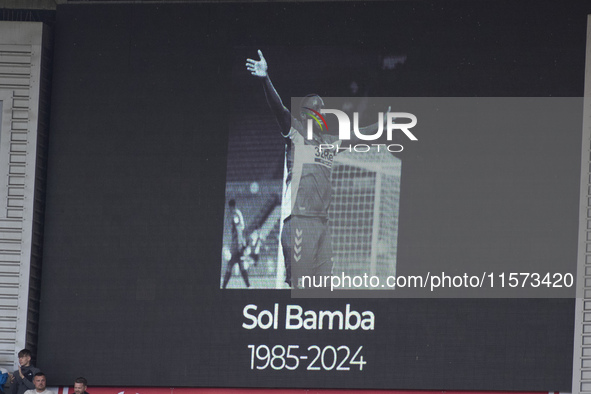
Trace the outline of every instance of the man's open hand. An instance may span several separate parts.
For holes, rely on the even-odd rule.
[[[263,78],[268,76],[267,72],[268,68],[267,63],[261,51],[262,50],[258,50],[258,54],[260,58],[260,60],[247,59],[246,66],[248,71],[250,71],[252,75]]]

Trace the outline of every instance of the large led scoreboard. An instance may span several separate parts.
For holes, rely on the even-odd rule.
[[[53,385],[66,385],[82,374],[95,386],[451,390],[571,391],[575,334],[584,82],[587,16],[591,8],[577,2],[406,2],[213,3],[167,4],[83,2],[58,6],[56,18],[38,360]],[[311,93],[324,97],[325,108],[301,128],[303,145],[312,146],[314,122],[350,145],[315,144],[314,163],[331,166],[329,217],[317,220],[329,226],[332,274],[322,282],[285,281],[290,268],[299,273],[300,238],[294,225],[291,261],[286,264],[280,240],[291,199],[299,197],[287,186],[302,174],[285,167],[285,140],[265,94],[263,79],[249,73],[246,58],[261,62],[259,50],[266,60],[269,75],[284,104],[298,118],[303,97]],[[370,135],[357,132],[357,127],[377,122],[384,127]]]

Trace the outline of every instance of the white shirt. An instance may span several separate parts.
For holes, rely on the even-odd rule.
[[[42,392],[35,391],[37,390],[35,389],[30,389],[32,390],[28,390],[23,394],[55,394],[51,391],[46,389]]]

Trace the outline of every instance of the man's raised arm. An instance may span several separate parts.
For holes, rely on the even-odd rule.
[[[268,68],[267,63],[260,49],[258,53],[260,60],[247,59],[246,64],[247,69],[254,76],[262,79],[267,101],[279,124],[283,135],[287,136],[290,130],[292,121],[290,112],[284,105],[273,85],[268,74]]]

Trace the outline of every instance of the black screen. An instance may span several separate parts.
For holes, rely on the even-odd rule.
[[[59,5],[57,12],[44,242],[38,364],[51,378],[52,384],[69,384],[73,376],[84,375],[96,385],[203,387],[264,387],[571,391],[575,299],[570,298],[516,299],[366,299],[292,299],[289,290],[220,290],[220,266],[226,207],[226,181],[252,181],[235,157],[252,147],[247,137],[229,150],[229,136],[240,132],[240,118],[259,120],[244,130],[258,129],[270,136],[277,129],[260,84],[245,71],[244,62],[261,48],[267,57],[273,82],[284,100],[313,92],[328,96],[346,96],[351,77],[360,82],[368,95],[381,97],[581,97],[583,93],[586,15],[590,10],[575,2],[567,6],[543,2],[410,2],[324,3]],[[283,314],[288,304],[315,311],[372,311],[376,317],[374,330],[286,330],[280,323],[278,329],[245,329],[243,311],[248,304]],[[558,239],[569,268],[576,260],[579,183],[580,134],[568,138],[564,192],[556,199],[565,217]],[[257,369],[250,346],[264,345],[278,353],[292,345],[299,347],[299,368]],[[346,364],[349,370],[331,369],[331,358],[315,362],[319,370],[307,370],[316,355],[351,352],[349,362],[359,348],[365,364]],[[279,137],[258,164],[281,166],[283,143]],[[405,59],[392,74],[384,74],[384,59]],[[267,172],[269,179],[282,181],[282,170]],[[427,233],[429,242],[439,238]]]

